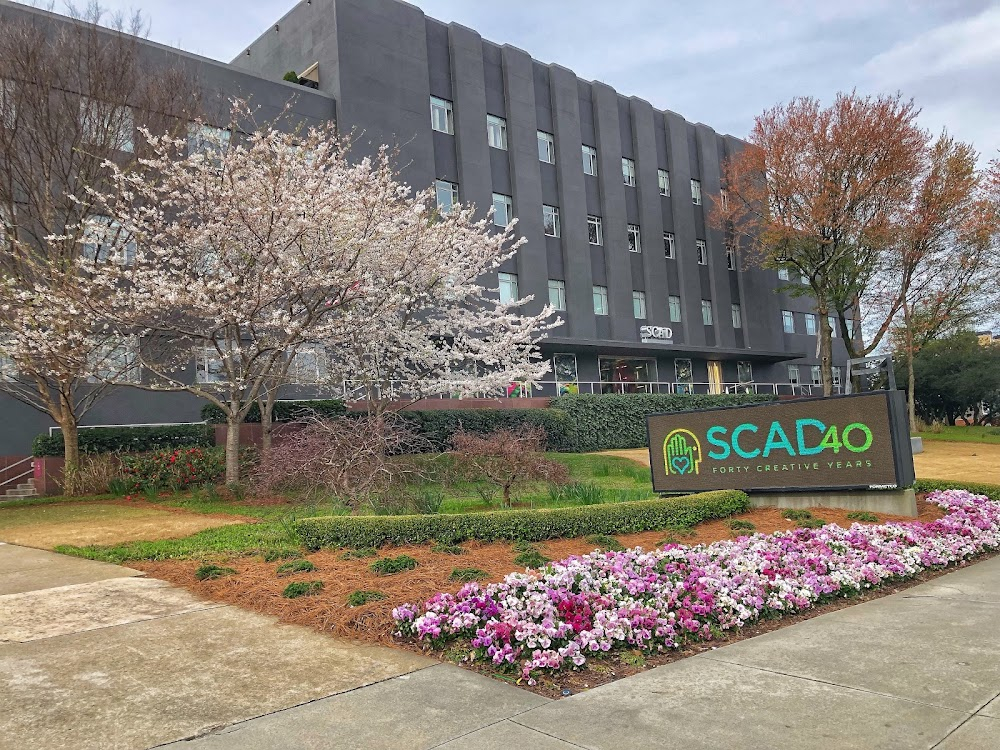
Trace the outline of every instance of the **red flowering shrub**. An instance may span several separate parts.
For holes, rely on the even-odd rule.
[[[180,448],[150,453],[125,455],[121,458],[127,491],[164,488],[178,490],[220,480],[225,471],[224,454],[220,449]]]

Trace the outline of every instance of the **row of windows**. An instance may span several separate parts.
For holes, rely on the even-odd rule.
[[[788,382],[793,385],[802,385],[800,370],[800,365],[792,365],[787,365],[788,377]],[[817,365],[809,367],[810,384],[818,386],[822,384],[821,373],[821,367]],[[834,387],[839,387],[842,382],[842,368],[835,366],[832,369],[832,380]]]
[[[499,273],[499,291],[501,303],[512,304],[519,299],[517,274],[509,273]],[[548,280],[549,304],[557,311],[566,311],[566,289],[565,282],[561,280]],[[605,316],[609,315],[608,289],[604,286],[593,285],[593,308],[596,315]],[[647,315],[646,292],[637,290],[632,292],[633,309],[634,319],[645,320]],[[671,294],[668,298],[670,322],[680,322],[682,318],[681,298]],[[713,308],[711,300],[702,300],[701,305],[703,324],[709,326],[714,325]],[[734,329],[742,329],[742,312],[739,304],[731,304],[731,318]]]
[[[454,136],[454,107],[453,102],[436,97],[430,97],[432,130]],[[507,119],[488,113],[486,125],[489,146],[501,150],[508,150]],[[539,162],[555,165],[556,161],[555,136],[551,133],[539,130],[536,135]],[[583,144],[582,149],[582,163],[584,174],[597,177],[598,173],[598,157],[596,148]],[[623,184],[629,187],[636,187],[636,164],[633,159],[622,157]],[[670,179],[669,172],[664,169],[657,169],[659,195],[667,197],[671,195]],[[694,179],[690,181],[692,204],[702,205],[702,194],[700,181]]]
[[[804,330],[807,335],[818,335],[819,331],[819,320],[816,314],[810,313],[804,313]],[[791,334],[797,333],[795,318],[795,312],[782,309],[782,324],[784,333]],[[828,319],[832,332],[832,337],[837,338],[839,329],[838,320],[835,316],[829,316]],[[849,335],[853,340],[854,334],[854,320],[846,320]]]

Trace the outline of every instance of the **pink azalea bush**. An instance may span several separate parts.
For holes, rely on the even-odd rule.
[[[659,653],[695,640],[705,640],[764,618],[800,611],[834,598],[847,596],[890,582],[911,578],[924,570],[940,568],[1000,547],[1000,503],[962,489],[933,492],[927,498],[947,511],[946,517],[935,521],[825,527],[747,536],[698,546],[672,544],[653,551],[596,552],[552,563],[533,573],[514,573],[492,585],[467,584],[455,595],[440,592],[420,607],[408,603],[392,610],[400,635],[428,642],[436,648],[455,641],[469,644],[471,658],[519,669],[530,685],[541,672],[583,665],[588,656],[624,647]]]

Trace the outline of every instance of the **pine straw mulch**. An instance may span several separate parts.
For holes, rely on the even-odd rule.
[[[317,570],[279,578],[275,570],[284,561],[266,562],[259,556],[211,560],[235,569],[237,574],[215,580],[197,581],[193,573],[204,561],[134,561],[128,565],[192,591],[200,596],[277,617],[281,622],[309,626],[335,635],[393,644],[391,609],[403,603],[421,603],[440,591],[456,593],[463,584],[448,579],[455,568],[476,568],[489,573],[486,583],[500,580],[510,572],[522,569],[513,561],[517,553],[509,543],[484,543],[471,541],[463,543],[464,555],[433,552],[430,545],[380,549],[379,557],[411,556],[419,563],[415,569],[388,576],[375,575],[368,568],[375,559],[343,560],[341,551],[322,551],[306,555]],[[736,536],[729,528],[730,518],[701,524],[688,533],[674,535],[671,539],[687,544],[707,543]],[[783,518],[779,508],[761,508],[733,517],[753,523],[760,532],[767,533],[794,528],[796,524]],[[548,558],[556,560],[593,551],[594,547],[582,538],[542,541],[535,546]],[[654,548],[670,536],[664,531],[616,536],[623,547]],[[281,595],[285,587],[292,581],[323,581],[321,593],[288,600]],[[380,591],[387,598],[353,608],[346,605],[346,598],[354,591]],[[850,526],[844,510],[814,508],[811,513],[825,521]],[[943,515],[938,507],[921,501],[919,520],[932,520]],[[908,521],[912,518],[879,514],[880,521]]]

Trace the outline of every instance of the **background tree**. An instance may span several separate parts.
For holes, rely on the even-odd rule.
[[[182,71],[160,67],[152,71],[142,63],[140,38],[146,30],[141,15],[107,17],[95,3],[81,12],[69,7],[73,21],[5,9],[0,29],[0,356],[8,362],[0,389],[22,402],[49,415],[60,426],[65,446],[64,491],[74,493],[79,462],[78,426],[86,411],[104,394],[104,382],[91,377],[98,373],[118,378],[133,367],[120,341],[102,326],[104,322],[84,314],[75,294],[81,272],[80,256],[104,254],[103,239],[116,228],[103,221],[88,190],[104,187],[112,171],[105,165],[113,160],[125,172],[144,152],[134,137],[136,124],[160,131],[186,127],[185,115],[198,105],[194,84]]]
[[[912,356],[915,375],[915,401],[917,413],[926,421],[940,420],[952,425],[959,418],[971,413],[978,423],[987,414],[982,405],[997,402],[1000,397],[1000,346],[993,344],[981,346],[975,333],[966,330],[929,342]]]
[[[872,273],[885,247],[892,241],[896,212],[910,197],[928,135],[916,125],[917,109],[898,95],[871,97],[840,93],[828,108],[811,98],[798,98],[758,115],[748,139],[750,146],[724,160],[723,181],[726,199],[715,201],[711,221],[727,232],[727,241],[742,248],[751,260],[766,267],[787,267],[804,278],[814,299],[819,320],[819,347],[824,395],[832,394],[832,330],[829,319],[833,298],[861,276]]]
[[[151,152],[140,173],[114,169],[115,192],[103,195],[101,203],[137,245],[133,264],[103,264],[119,272],[98,274],[86,294],[119,333],[141,336],[139,362],[148,374],[139,387],[156,390],[186,391],[212,402],[225,413],[228,430],[226,482],[239,481],[239,427],[263,392],[286,378],[290,357],[309,342],[339,342],[358,329],[380,331],[381,311],[406,298],[433,258],[451,259],[456,280],[463,280],[466,267],[489,267],[511,256],[512,232],[493,233],[483,221],[473,223],[470,211],[435,216],[430,190],[414,195],[397,181],[390,152],[383,148],[376,158],[351,163],[347,141],[337,138],[332,124],[281,131],[271,123],[257,123],[247,102],[234,103],[232,129],[252,133],[227,147],[222,141],[206,153],[185,153],[182,140],[143,133]],[[512,350],[521,339],[534,340],[533,321],[509,316],[498,321],[509,329],[503,343]],[[200,378],[189,372],[192,357],[199,361]]]

